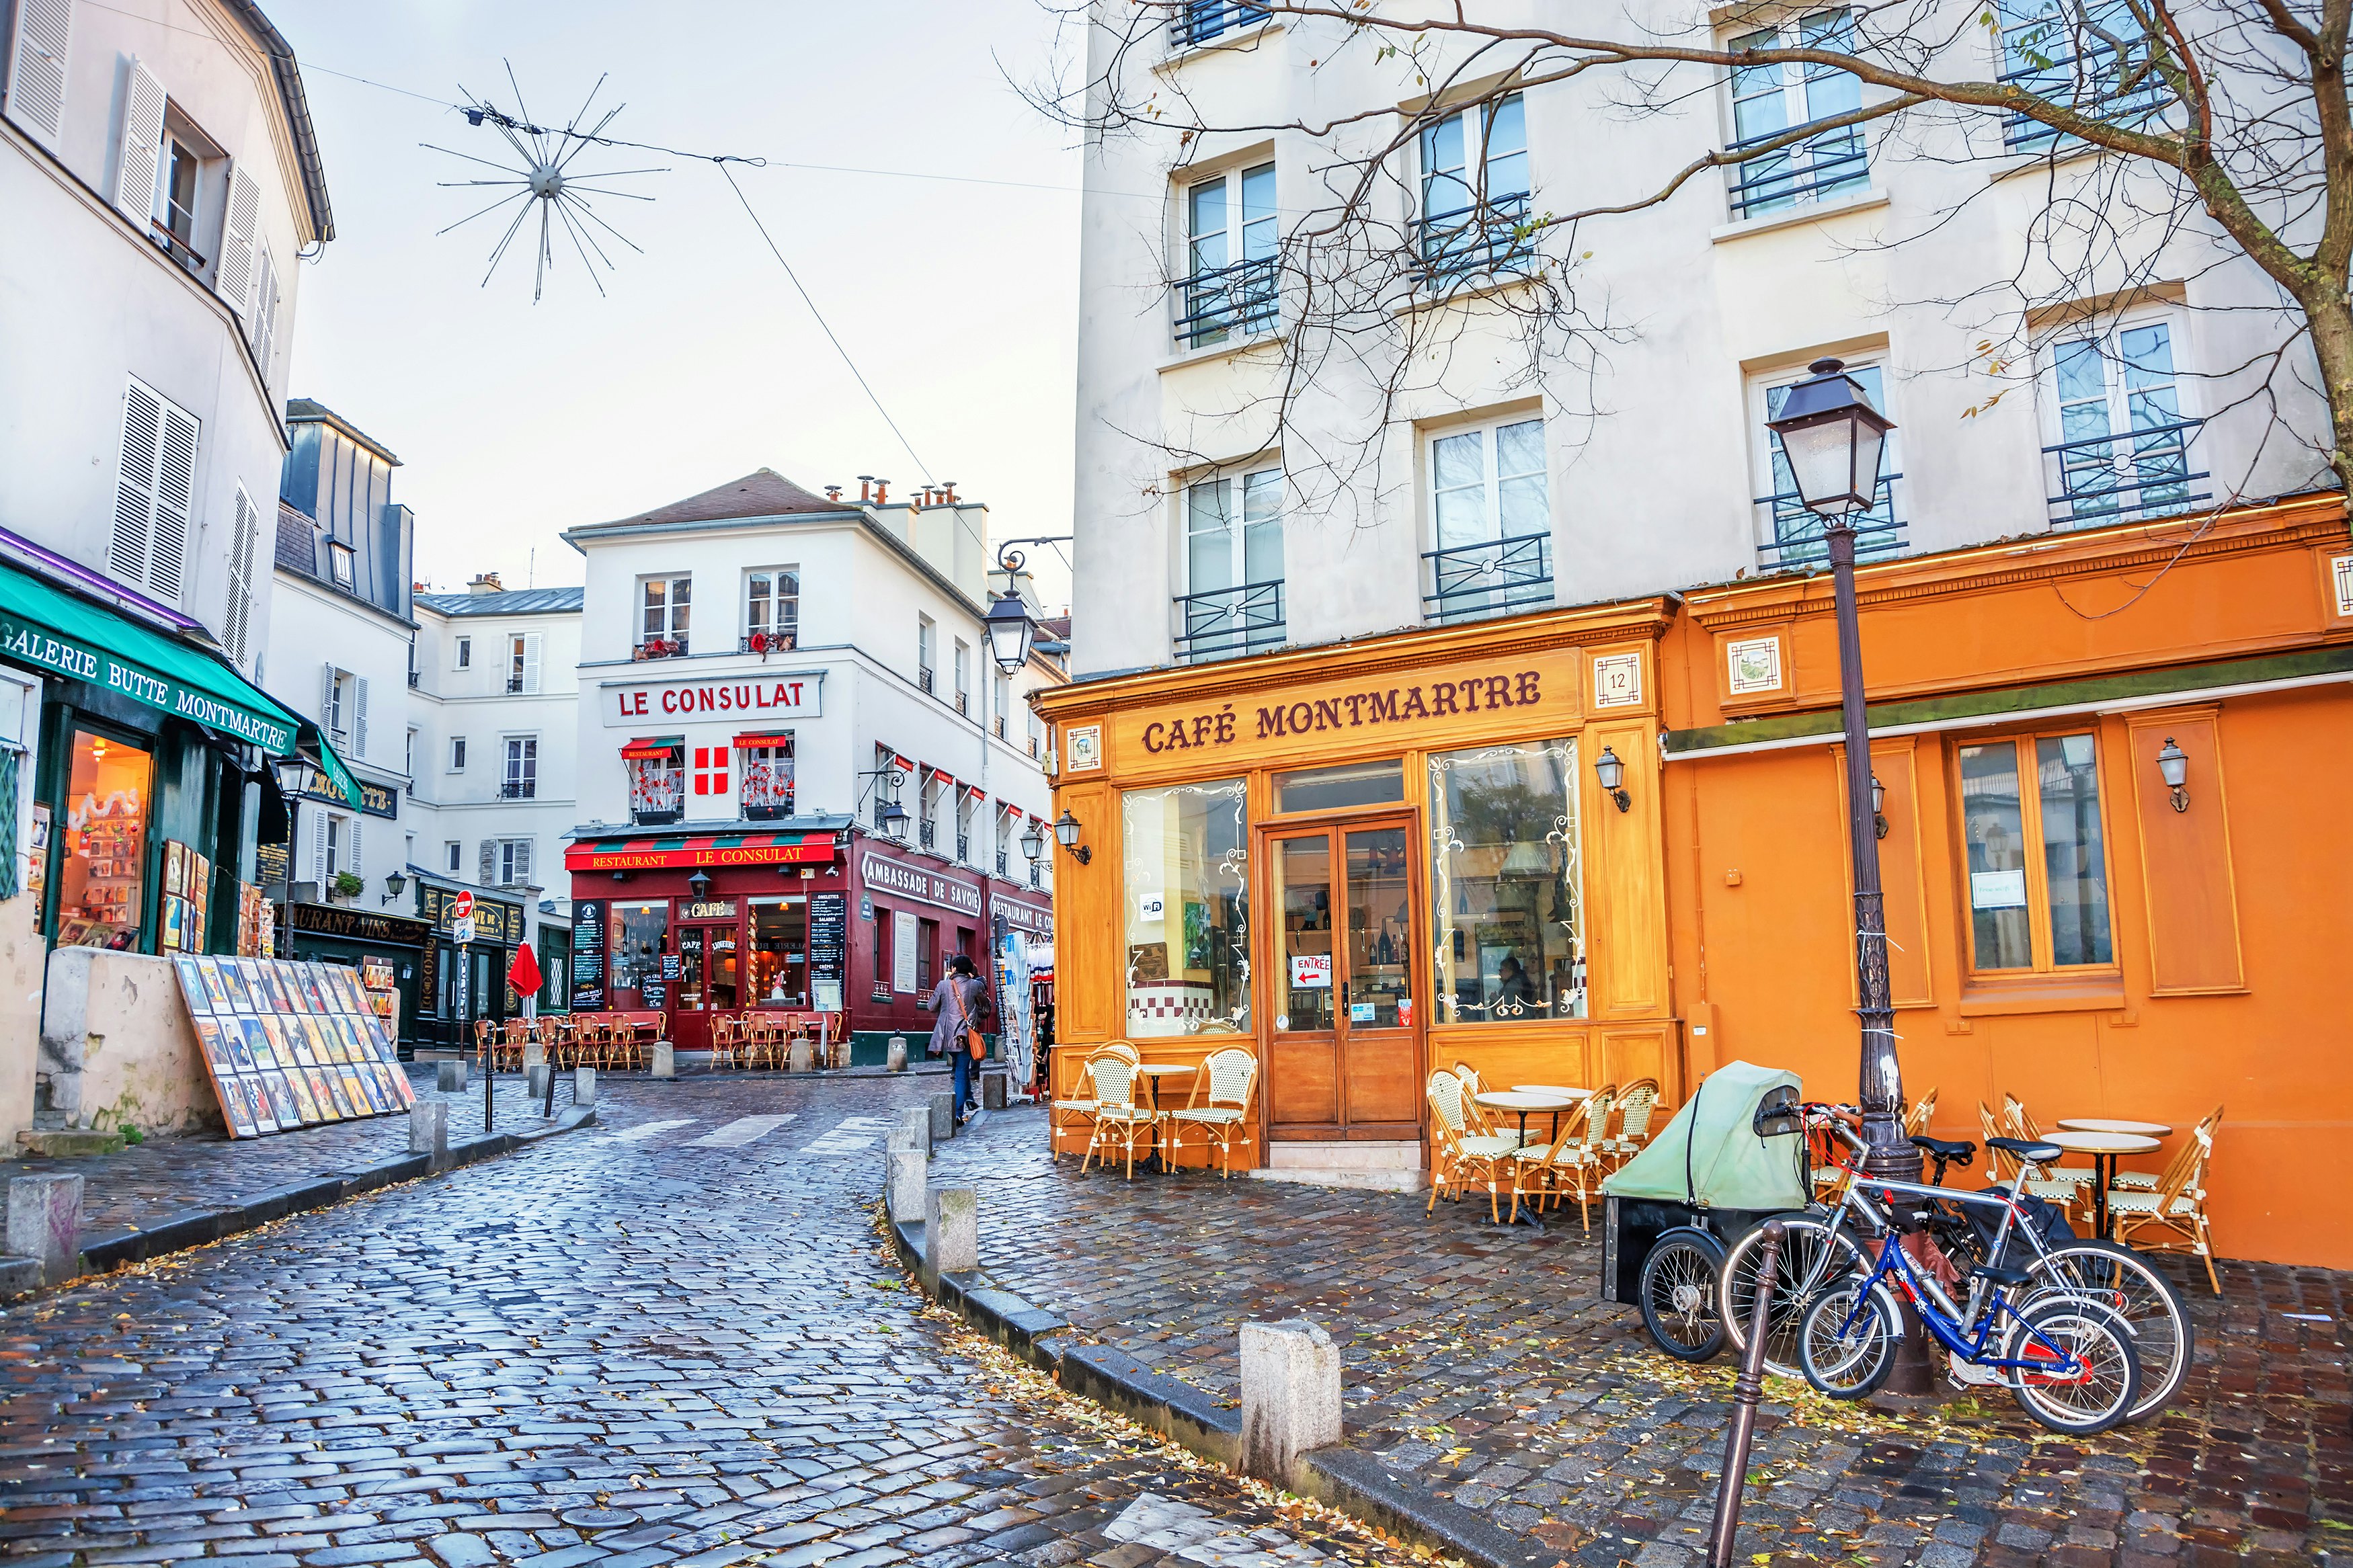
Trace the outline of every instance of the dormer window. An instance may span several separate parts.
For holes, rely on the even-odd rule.
[[[328,563],[334,585],[349,590],[355,585],[355,552],[351,545],[339,542],[330,541],[327,547]]]

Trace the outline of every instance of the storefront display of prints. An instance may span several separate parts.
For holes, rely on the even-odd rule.
[[[183,957],[174,960],[183,998],[232,1137],[246,1138],[331,1121],[397,1112],[413,1104],[414,1093],[398,1068],[390,1032],[373,1010],[360,974],[347,966],[246,958]]]
[[[847,958],[847,900],[841,892],[812,893],[809,902],[808,931],[811,1002],[818,1011],[840,1011]]]

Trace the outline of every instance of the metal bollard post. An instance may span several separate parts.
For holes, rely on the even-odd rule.
[[[495,1056],[490,1056],[485,1058],[485,1068],[483,1076],[484,1100],[484,1124],[486,1133],[493,1130],[494,1113],[494,1101]]]
[[[554,1074],[552,1064],[546,1074],[545,1100],[543,1110],[543,1120],[552,1120],[554,1093]]]
[[[1785,1227],[1779,1220],[1769,1220],[1763,1226],[1763,1240],[1746,1350],[1735,1385],[1733,1420],[1727,1435],[1706,1568],[1730,1568],[1761,1387],[1769,1305]]]

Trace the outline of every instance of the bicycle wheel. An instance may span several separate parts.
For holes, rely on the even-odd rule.
[[[2129,1331],[2116,1312],[2071,1296],[2043,1298],[2015,1314],[2002,1338],[2001,1359],[2049,1363],[2050,1371],[2005,1368],[2005,1378],[2021,1406],[2044,1426],[2063,1434],[2087,1435],[2104,1431],[2126,1419],[2139,1394],[2140,1370]]]
[[[2140,1254],[2117,1243],[2088,1239],[2060,1244],[2027,1268],[2039,1289],[2028,1300],[2043,1300],[2048,1291],[2093,1301],[2121,1316],[2131,1337],[2140,1373],[2140,1393],[2125,1419],[2144,1421],[2170,1403],[2185,1382],[2194,1357],[2194,1330],[2178,1289]]]
[[[1799,1347],[1799,1328],[1814,1296],[1837,1279],[1867,1268],[1860,1246],[1842,1226],[1835,1226],[1815,1214],[1800,1211],[1773,1216],[1785,1226],[1769,1311],[1765,1368],[1767,1373],[1789,1378],[1803,1377]],[[1761,1224],[1736,1239],[1722,1265],[1717,1309],[1724,1321],[1725,1338],[1736,1355],[1745,1351],[1763,1240]]]
[[[1808,1307],[1798,1333],[1800,1365],[1810,1385],[1829,1397],[1846,1400],[1861,1398],[1878,1389],[1892,1371],[1902,1331],[1895,1303],[1883,1288],[1864,1289],[1865,1275],[1850,1275],[1819,1291]]]
[[[1640,1279],[1639,1301],[1644,1325],[1660,1347],[1677,1358],[1699,1363],[1715,1355],[1725,1342],[1723,1324],[1717,1313],[1717,1279],[1724,1250],[1712,1236],[1698,1230],[1677,1230],[1661,1237],[1645,1258]]]

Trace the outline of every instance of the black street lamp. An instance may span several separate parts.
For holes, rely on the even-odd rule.
[[[1074,536],[1037,536],[999,542],[995,569],[1007,574],[1006,589],[996,597],[983,620],[992,656],[1001,670],[1009,675],[1020,669],[1027,661],[1037,627],[1018,590],[1018,578],[1026,566],[1026,554],[1013,545],[1069,542]]]
[[[1895,1044],[1879,859],[1875,781],[1872,773],[1853,574],[1856,539],[1852,518],[1875,504],[1881,453],[1893,423],[1872,405],[1864,390],[1834,357],[1811,363],[1812,378],[1788,389],[1779,416],[1767,425],[1779,438],[1802,504],[1822,519],[1833,578],[1854,886],[1852,890],[1861,1034],[1860,1093],[1868,1173],[1917,1181],[1921,1160],[1905,1134],[1903,1083]]]
[[[1082,865],[1091,863],[1092,848],[1081,842],[1082,825],[1067,807],[1054,825],[1055,835],[1060,845]]]
[[[1018,838],[1018,845],[1025,857],[1034,864],[1039,859],[1044,851],[1044,837],[1037,820],[1032,818]]]

